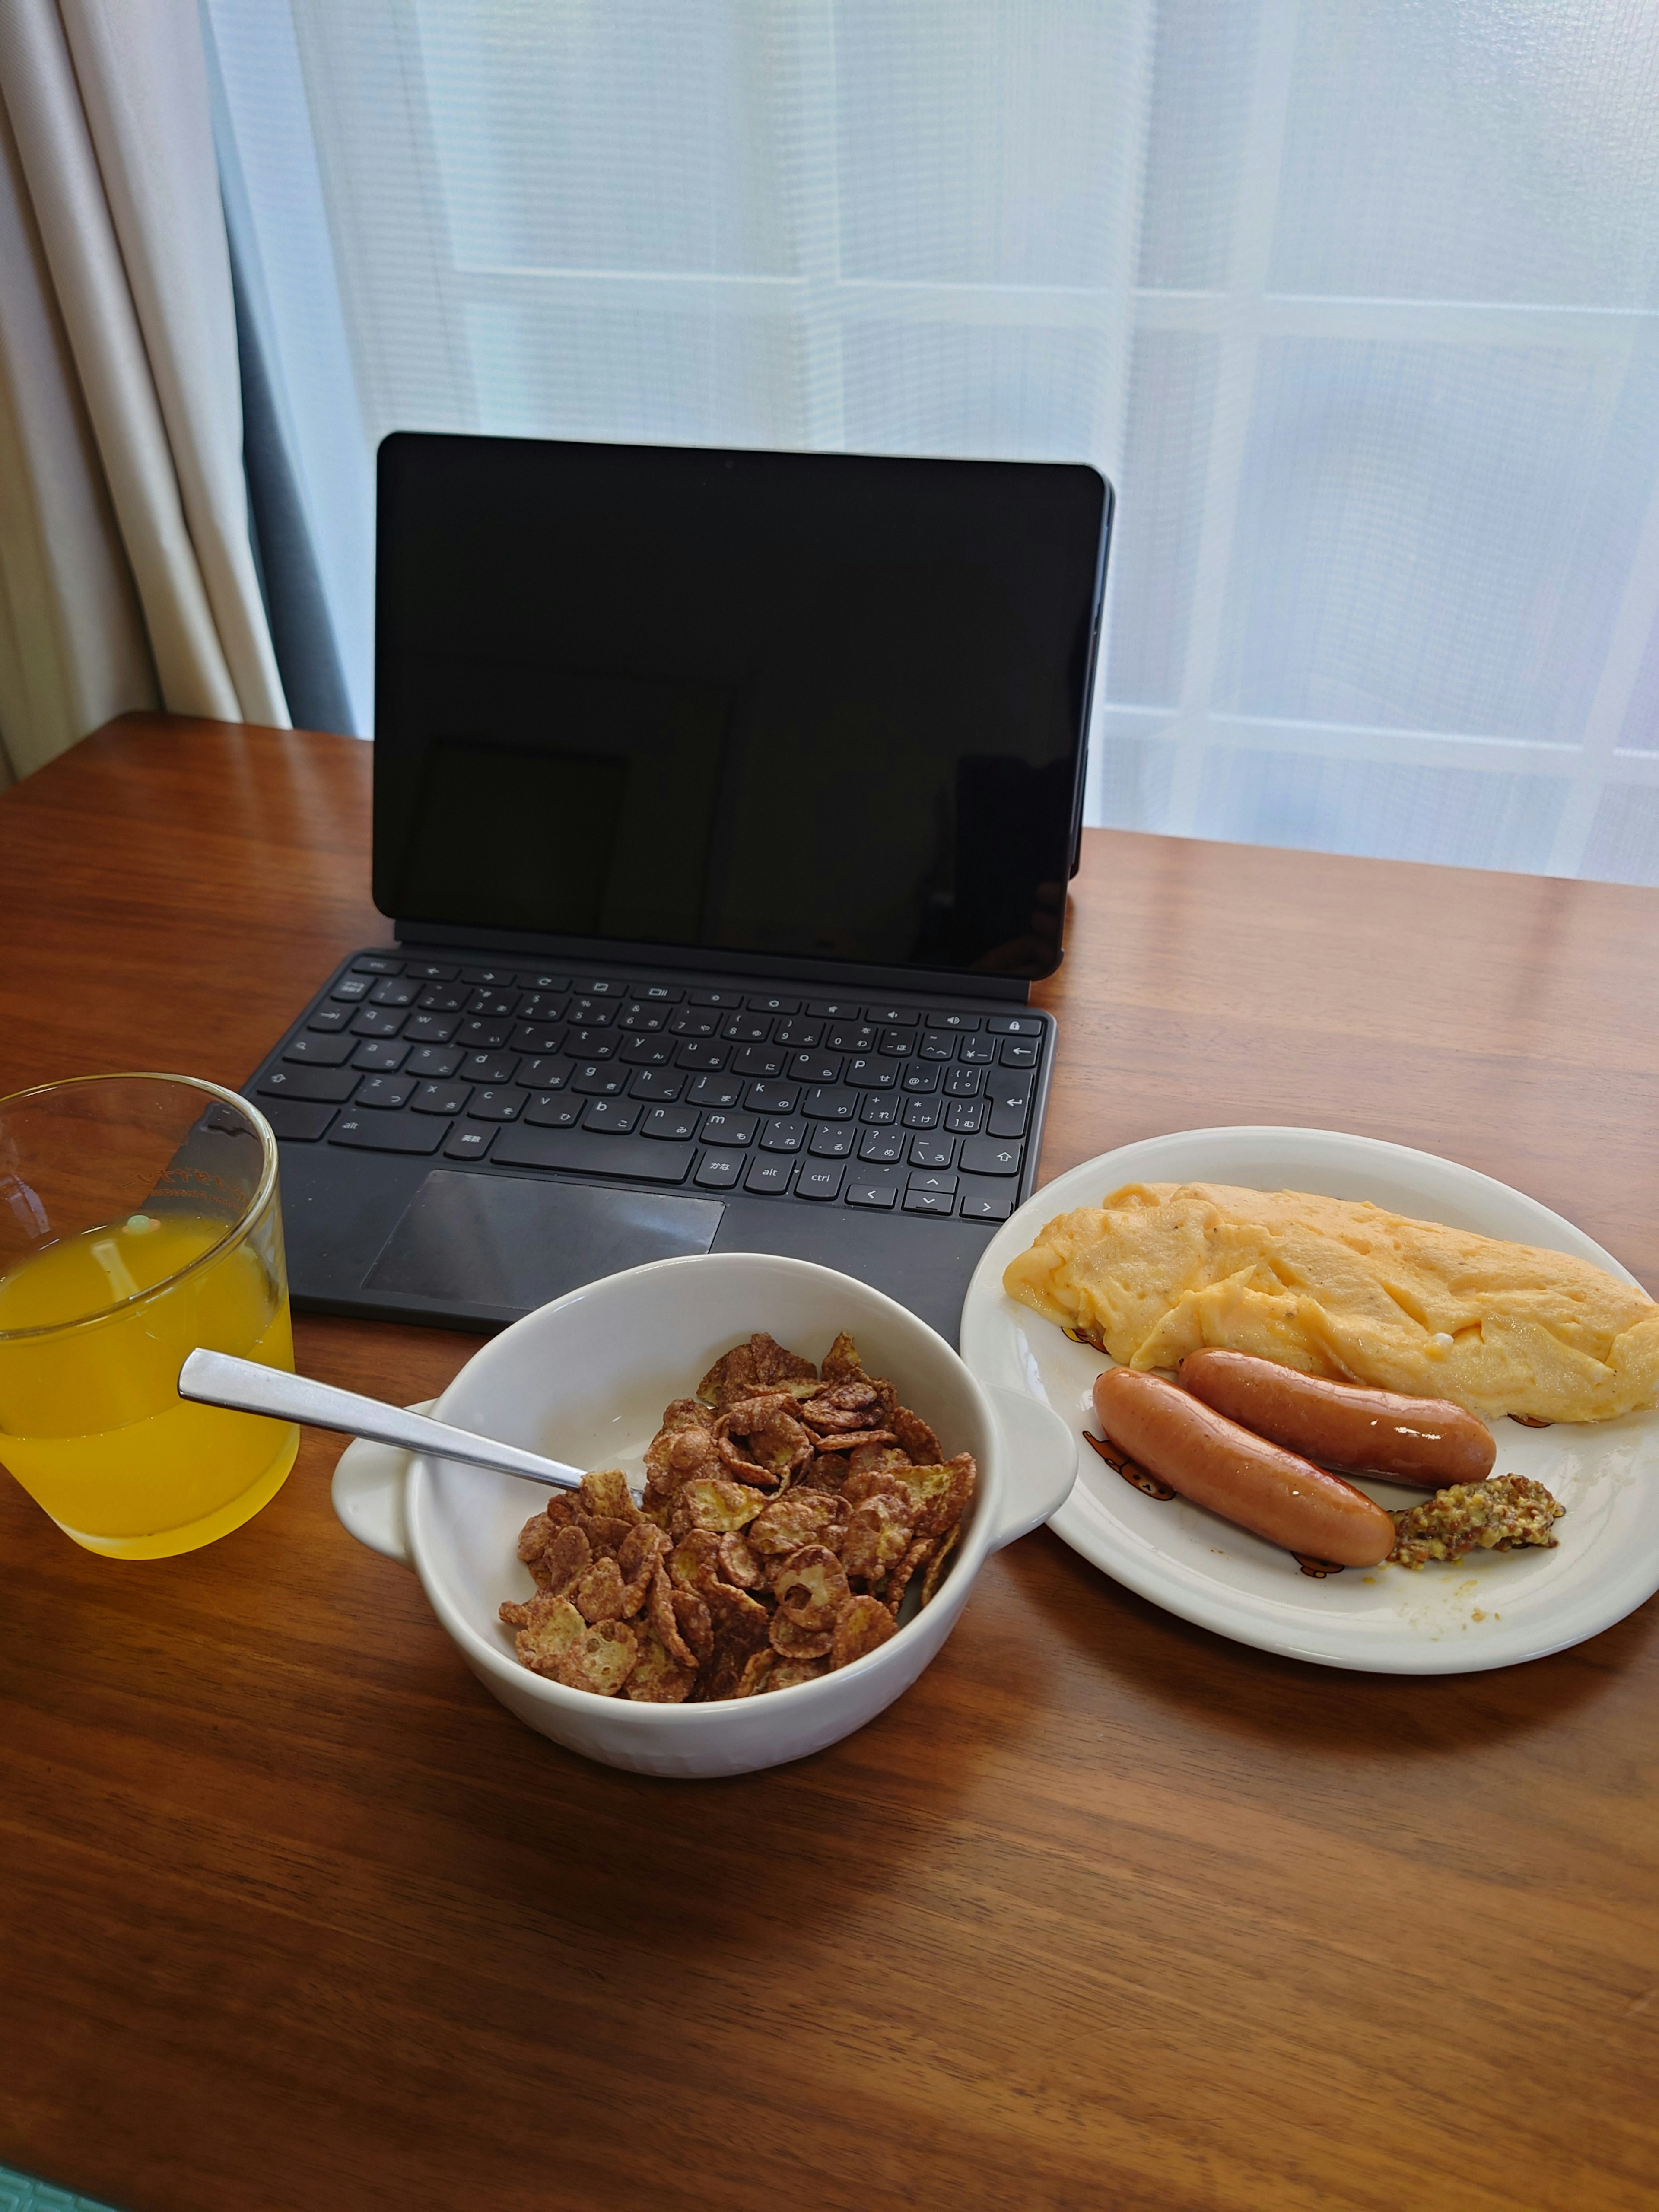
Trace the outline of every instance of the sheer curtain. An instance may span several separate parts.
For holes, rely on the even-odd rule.
[[[1120,489],[1108,652],[1092,741],[1091,820],[1206,836],[1659,884],[1659,10],[1622,0],[204,0],[222,88],[222,134],[356,726],[370,723],[373,447],[391,428],[1093,460]]]

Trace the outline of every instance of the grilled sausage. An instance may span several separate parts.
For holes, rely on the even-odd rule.
[[[1121,1366],[1102,1372],[1094,1386],[1095,1410],[1109,1437],[1129,1456],[1186,1498],[1289,1550],[1349,1567],[1381,1564],[1393,1547],[1396,1533],[1390,1516],[1352,1485],[1249,1431],[1173,1383],[1145,1371]]]
[[[1490,1474],[1497,1455],[1494,1437],[1480,1418],[1453,1404],[1322,1380],[1255,1356],[1220,1348],[1206,1348],[1188,1355],[1179,1369],[1181,1386],[1231,1419],[1319,1465],[1347,1473],[1365,1473],[1429,1488],[1482,1481]]]

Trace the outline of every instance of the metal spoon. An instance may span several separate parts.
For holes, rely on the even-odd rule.
[[[179,1373],[178,1395],[189,1401],[302,1424],[529,1479],[553,1487],[575,1489],[582,1483],[582,1472],[569,1465],[496,1442],[384,1402],[257,1363],[204,1348],[190,1352]]]

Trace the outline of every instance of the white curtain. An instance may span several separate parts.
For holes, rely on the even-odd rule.
[[[0,0],[0,747],[11,774],[25,775],[114,713],[144,706],[287,726],[289,720],[249,543],[234,319],[199,19],[190,0]]]
[[[312,514],[360,726],[369,726],[374,446],[392,428],[1093,460],[1119,487],[1108,651],[1093,735],[1090,819],[1200,836],[1659,884],[1659,9],[1597,0],[205,0]]]

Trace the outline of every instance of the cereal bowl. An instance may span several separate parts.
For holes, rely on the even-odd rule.
[[[1046,1521],[1072,1489],[1078,1449],[1068,1428],[1049,1408],[1013,1390],[981,1387],[943,1338],[896,1303],[854,1279],[812,1263],[773,1255],[728,1253],[666,1260],[610,1276],[530,1313],[481,1348],[432,1408],[440,1419],[587,1468],[622,1467],[638,1493],[645,1451],[669,1400],[687,1395],[719,1354],[761,1329],[816,1361],[841,1329],[851,1332],[871,1372],[885,1376],[937,1431],[945,1453],[972,1452],[980,1478],[952,1562],[931,1601],[875,1651],[817,1680],[750,1698],[692,1705],[643,1704],[568,1687],[521,1666],[497,1610],[502,1599],[530,1597],[534,1584],[515,1552],[520,1528],[547,1500],[540,1485],[360,1443],[343,1453],[334,1478],[334,1508],[347,1528],[372,1548],[414,1568],[439,1620],[483,1685],[530,1728],[589,1758],[629,1771],[675,1778],[714,1778],[765,1768],[820,1750],[869,1722],[913,1683],[950,1634],[987,1555]]]

